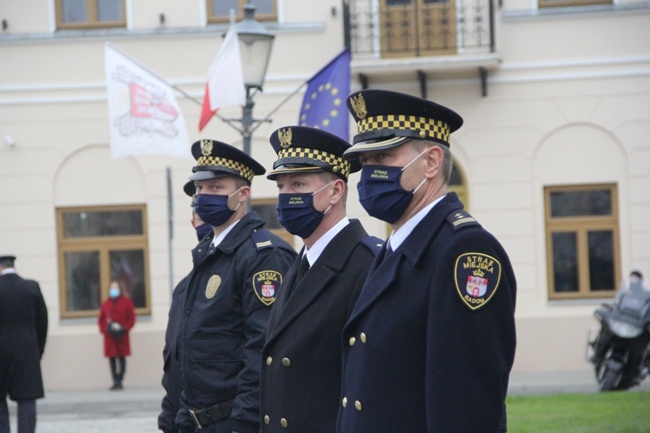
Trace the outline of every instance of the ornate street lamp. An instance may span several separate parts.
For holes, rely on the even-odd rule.
[[[256,7],[248,2],[244,7],[244,19],[235,25],[239,41],[242,66],[247,95],[242,120],[243,151],[250,155],[252,128],[255,121],[252,115],[254,103],[253,97],[258,90],[262,90],[272,48],[274,37],[262,24],[255,20],[254,16]]]

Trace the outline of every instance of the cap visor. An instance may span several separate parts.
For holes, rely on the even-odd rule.
[[[188,179],[192,181],[199,180],[207,180],[227,176],[240,177],[234,174],[224,172],[204,171],[198,171],[190,175]]]
[[[324,172],[326,170],[320,167],[311,166],[305,167],[284,167],[282,166],[275,169],[267,175],[267,179],[271,180],[275,180],[276,176],[282,174],[310,173]]]
[[[412,139],[411,137],[395,137],[390,139],[381,141],[376,141],[360,142],[355,144],[350,148],[344,152],[343,156],[347,159],[358,159],[358,153],[376,151],[388,149],[396,147]]]

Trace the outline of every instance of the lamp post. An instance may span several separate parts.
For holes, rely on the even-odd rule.
[[[248,2],[244,7],[244,19],[235,25],[239,41],[242,66],[246,91],[246,104],[243,108],[242,123],[243,150],[246,154],[251,155],[251,138],[254,121],[253,116],[254,96],[257,91],[262,89],[270,57],[274,36],[261,24],[255,20],[254,15],[256,7]]]

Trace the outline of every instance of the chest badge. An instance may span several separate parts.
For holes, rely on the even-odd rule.
[[[272,270],[265,270],[257,273],[253,275],[252,284],[256,295],[261,302],[266,305],[271,305],[275,301],[276,293],[282,283],[282,276],[279,272]]]
[[[499,286],[501,275],[501,263],[496,259],[486,254],[480,253],[466,253],[461,255],[456,259],[455,272],[455,283],[457,291],[462,301],[472,310],[476,310],[486,305],[492,298],[496,292]]]
[[[222,281],[220,276],[218,275],[213,275],[208,281],[205,291],[205,295],[207,299],[212,299],[215,295]]]

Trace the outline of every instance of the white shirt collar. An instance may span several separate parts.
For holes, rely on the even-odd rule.
[[[411,233],[416,226],[420,223],[436,204],[442,200],[446,196],[442,196],[421,210],[404,223],[398,230],[392,232],[387,242],[393,252],[398,248]]]
[[[332,239],[342,230],[349,224],[349,220],[346,216],[331,228],[313,244],[311,249],[307,249],[305,245],[305,251],[304,255],[306,255],[309,262],[310,266],[312,266]]]
[[[211,243],[211,244],[214,248],[218,247],[222,241],[223,241],[226,236],[234,227],[241,219],[238,219],[221,232],[217,237],[216,235]]]
[[[7,268],[0,272],[0,275],[13,274],[15,274],[16,273],[15,268]]]

